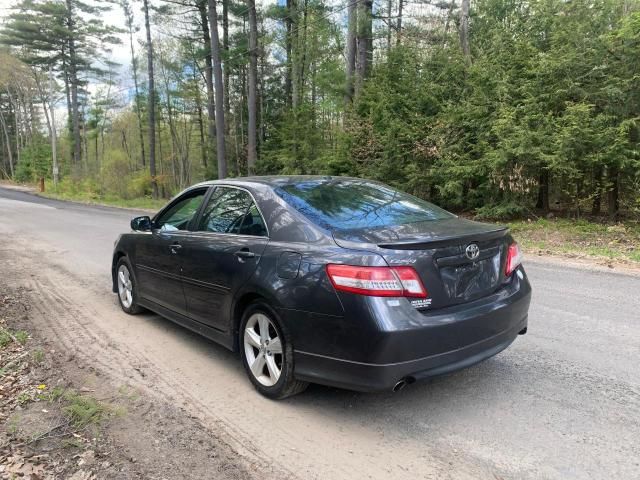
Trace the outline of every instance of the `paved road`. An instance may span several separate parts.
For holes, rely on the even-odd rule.
[[[299,478],[356,479],[362,478],[623,479],[640,478],[640,277],[536,262],[526,265],[534,290],[528,333],[500,355],[468,370],[408,387],[397,394],[360,394],[313,385],[305,394],[279,403],[260,398],[251,388],[235,355],[151,314],[134,317],[123,315],[109,289],[109,266],[112,246],[118,232],[127,230],[132,212],[51,201],[0,187],[0,275],[10,275],[17,285],[27,285],[34,293],[35,311],[43,317],[43,329],[76,353],[92,359],[116,381],[141,386],[180,403],[211,428],[224,431],[227,439],[242,452]]]

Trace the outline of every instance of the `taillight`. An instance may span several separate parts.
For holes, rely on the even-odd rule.
[[[518,244],[514,242],[510,245],[507,253],[507,257],[505,269],[505,273],[508,277],[521,263],[522,259],[522,254]]]
[[[338,290],[369,296],[396,297],[403,296],[408,297],[427,298],[427,293],[416,271],[411,267],[371,267],[334,264],[328,264],[326,267],[327,273],[334,287]]]

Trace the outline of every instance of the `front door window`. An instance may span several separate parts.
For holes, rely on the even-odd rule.
[[[164,212],[156,220],[156,227],[163,231],[171,231],[186,230],[191,220],[195,215],[203,200],[206,189],[189,192],[175,202]]]

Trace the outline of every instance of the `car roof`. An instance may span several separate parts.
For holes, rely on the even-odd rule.
[[[222,184],[243,186],[260,185],[265,185],[273,187],[277,187],[304,182],[315,181],[319,183],[326,183],[337,180],[344,181],[368,181],[360,178],[341,176],[303,175],[280,175],[276,176],[255,176],[227,178],[220,180],[213,180],[202,182],[193,187],[201,186]]]

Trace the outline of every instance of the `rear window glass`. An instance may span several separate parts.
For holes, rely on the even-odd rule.
[[[275,189],[277,194],[293,207],[319,226],[332,230],[348,230],[366,228],[373,228],[435,220],[453,217],[453,215],[430,203],[382,184],[360,181],[349,181],[345,180],[323,181],[313,180],[280,186]]]

